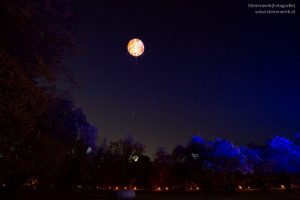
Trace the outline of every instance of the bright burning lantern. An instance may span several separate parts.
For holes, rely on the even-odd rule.
[[[132,56],[137,57],[142,55],[145,49],[145,47],[143,43],[140,39],[135,38],[131,40],[130,40],[127,46],[128,51]]]

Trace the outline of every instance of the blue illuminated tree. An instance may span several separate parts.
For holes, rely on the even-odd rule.
[[[282,173],[291,173],[296,174],[300,173],[300,150],[299,146],[296,146],[295,143],[288,139],[283,137],[277,136],[266,142],[266,158],[274,161],[275,163],[275,172]]]
[[[266,140],[266,144],[261,146],[255,145],[250,145],[249,148],[254,154],[250,156],[251,164],[255,176],[251,178],[255,186],[261,187],[266,192],[270,186],[275,185],[282,184],[286,186],[287,191],[291,189],[291,183],[292,177],[299,175],[299,149],[294,142],[284,137],[277,136],[267,141]],[[252,156],[256,154],[258,156]]]

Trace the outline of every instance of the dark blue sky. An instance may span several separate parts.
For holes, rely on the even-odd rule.
[[[84,1],[74,0],[72,10],[76,31],[75,36],[77,44],[86,49],[87,53],[75,59],[66,61],[70,69],[83,85],[74,92],[74,98],[77,106],[83,108],[90,122],[99,128],[99,137],[115,139],[129,133],[147,146],[147,152],[151,155],[158,147],[163,146],[170,150],[177,144],[185,144],[193,134],[200,133],[206,140],[218,137],[229,139],[238,144],[246,144],[252,142],[260,143],[276,134],[290,136],[294,133],[300,131],[300,80],[299,17],[295,15],[256,15],[248,8],[247,1],[179,1],[162,0],[150,1],[143,0],[135,1],[102,1],[96,0]],[[136,37],[142,39],[146,47],[144,55],[136,60],[128,54],[126,47],[129,40]]]

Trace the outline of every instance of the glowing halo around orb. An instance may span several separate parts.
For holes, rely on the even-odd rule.
[[[127,49],[130,54],[131,55],[135,57],[141,56],[144,53],[145,47],[143,43],[140,39],[136,38],[135,38],[131,40],[130,40],[127,46]]]

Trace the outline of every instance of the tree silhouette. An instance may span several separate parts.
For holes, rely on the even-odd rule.
[[[1,28],[0,37],[0,152],[1,156],[0,163],[0,181],[5,183],[8,187],[13,188],[28,185],[33,182],[41,186],[59,185],[63,180],[73,158],[72,151],[82,138],[84,145],[94,145],[95,135],[95,129],[88,124],[82,112],[73,108],[72,102],[65,98],[55,89],[57,77],[65,77],[71,79],[63,64],[63,59],[66,54],[75,50],[68,26],[69,7],[69,1],[41,0],[37,1],[31,0],[0,1]]]

